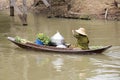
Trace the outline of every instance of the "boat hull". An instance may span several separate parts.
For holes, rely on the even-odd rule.
[[[13,43],[20,47],[21,48],[32,50],[39,51],[43,51],[52,52],[65,53],[69,53],[82,54],[89,54],[94,53],[99,54],[103,52],[111,47],[111,45],[101,48],[97,49],[89,50],[83,50],[71,48],[59,48],[51,46],[45,46],[41,45],[43,46],[32,43],[24,43],[26,44],[22,43],[16,42],[14,38],[10,37],[8,37],[8,41],[9,40]]]

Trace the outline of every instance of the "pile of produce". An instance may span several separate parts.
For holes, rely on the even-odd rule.
[[[20,43],[24,43],[31,42],[18,36],[16,36],[15,39],[15,41]]]
[[[39,33],[37,36],[38,39],[43,42],[43,44],[47,45],[48,43],[49,45],[50,39],[47,35],[46,35],[42,33]]]
[[[96,49],[103,48],[105,46],[90,46],[90,49]]]

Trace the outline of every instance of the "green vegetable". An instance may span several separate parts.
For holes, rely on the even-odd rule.
[[[21,38],[18,36],[16,36],[15,39],[16,42],[21,42]]]
[[[90,46],[90,49],[96,49],[103,48],[103,46]]]
[[[23,39],[18,36],[16,36],[15,39],[15,41],[20,43],[24,43],[31,42],[25,39]]]
[[[41,40],[43,43],[44,44],[46,45],[49,44],[50,40],[50,38],[46,35],[42,33],[39,33],[37,36],[37,38]]]

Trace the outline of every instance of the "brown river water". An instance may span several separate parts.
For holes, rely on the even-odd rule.
[[[95,20],[87,20],[89,21],[83,20],[68,19],[58,18],[53,18],[49,19],[47,18],[43,15],[38,15],[29,13],[28,16],[28,26],[22,26],[20,21],[17,16],[13,17],[11,17],[7,14],[2,14],[0,11],[0,80],[120,80],[120,21],[115,21]],[[90,40],[90,45],[95,46],[99,46],[113,45],[111,48],[101,54],[85,55],[71,54],[64,54],[48,52],[38,52],[34,51],[22,49],[18,47],[6,39],[9,36],[16,37],[14,36],[19,36],[23,38],[27,39],[31,41],[35,41],[36,35],[37,33],[41,32],[46,34],[50,36],[54,35],[58,30],[64,38],[66,42],[73,44],[76,42],[72,35],[71,29],[72,30],[74,30],[80,28],[78,27],[83,27],[86,29],[88,36]]]

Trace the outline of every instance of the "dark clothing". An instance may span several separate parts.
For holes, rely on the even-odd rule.
[[[74,36],[77,40],[77,47],[79,47],[84,50],[89,49],[88,44],[89,44],[89,40],[87,36],[85,35],[78,34],[74,34]]]

